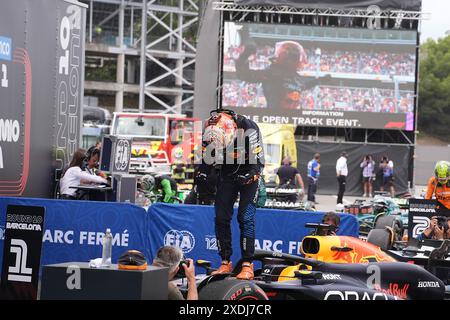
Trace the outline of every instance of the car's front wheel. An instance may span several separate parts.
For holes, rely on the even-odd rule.
[[[211,282],[199,290],[199,299],[202,300],[268,300],[267,296],[261,288],[252,282],[248,281],[244,281],[235,279],[227,279],[216,281]]]

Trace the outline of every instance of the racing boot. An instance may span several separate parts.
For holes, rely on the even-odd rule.
[[[253,264],[248,262],[244,262],[242,265],[242,267],[241,271],[236,277],[237,279],[242,280],[252,280],[254,277]]]
[[[232,262],[230,261],[222,261],[221,265],[217,270],[212,272],[211,275],[222,274],[230,273],[233,271]]]

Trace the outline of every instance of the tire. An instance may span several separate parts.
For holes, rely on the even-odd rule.
[[[374,229],[369,232],[369,233],[367,237],[367,242],[368,242],[379,247],[384,251],[389,250],[392,248],[392,236],[390,231],[386,229]]]
[[[225,279],[223,280],[214,281],[208,284],[199,291],[199,300],[237,300],[235,301],[244,300],[268,300],[267,296],[262,289],[252,282],[248,281],[244,281],[233,279]]]
[[[394,216],[388,216],[385,215],[377,217],[374,225],[374,229],[385,229],[385,227],[389,227],[392,228],[396,219],[396,217]]]
[[[402,239],[404,229],[401,222],[398,218],[398,217],[394,215],[389,215],[391,216],[380,216],[376,219],[374,229],[384,229],[387,227],[391,228],[394,232],[395,238],[394,240],[398,241]]]

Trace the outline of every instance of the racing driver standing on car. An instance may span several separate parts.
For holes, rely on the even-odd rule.
[[[435,167],[435,176],[431,177],[428,183],[427,192],[424,199],[432,199],[433,195],[434,195],[439,205],[437,209],[443,215],[447,215],[450,209],[450,163],[447,161],[438,161]]]
[[[233,214],[235,202],[239,194],[238,218],[240,230],[240,244],[242,259],[242,268],[236,278],[244,280],[253,279],[253,266],[252,262],[255,248],[255,219],[258,184],[264,165],[264,154],[260,131],[256,123],[245,117],[228,110],[218,110],[206,121],[203,136],[203,158],[197,178],[205,180],[212,169],[217,170],[217,189],[215,201],[215,228],[219,251],[222,261],[221,266],[212,274],[231,273],[233,269],[231,259],[232,254],[231,221]]]

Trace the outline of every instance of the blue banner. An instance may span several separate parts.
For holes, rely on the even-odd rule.
[[[211,261],[216,264],[220,263],[214,226],[214,207],[210,206],[184,205],[172,205],[159,203],[149,207],[149,217],[151,221],[149,224],[150,252],[154,253],[163,245],[179,246],[187,257],[194,259],[202,259]],[[277,251],[296,255],[300,254],[301,240],[313,230],[304,227],[306,223],[321,222],[324,213],[266,209],[257,209],[256,220],[256,240],[255,247],[259,249]],[[359,224],[355,216],[341,213],[341,224],[337,234],[358,237]],[[236,262],[240,259],[239,238],[239,228],[237,217],[236,208],[232,223],[233,247],[232,261]]]
[[[148,211],[132,204],[109,202],[79,201],[0,197],[0,266],[3,255],[3,243],[6,209],[9,204],[17,205],[45,207],[45,217],[41,265],[69,262],[87,262],[91,259],[101,257],[102,251],[101,241],[106,228],[110,228],[113,234],[112,262],[116,263],[119,256],[127,250],[135,249],[144,253],[150,265],[157,250],[164,245],[172,245],[179,246],[188,258],[209,260],[217,264],[221,261],[218,255],[214,224],[214,207],[210,206],[155,204],[150,207]],[[300,254],[301,240],[313,230],[305,228],[307,222],[320,222],[324,213],[265,209],[257,209],[256,220],[256,248],[294,254]],[[338,235],[348,235],[357,237],[359,227],[356,217],[342,213]],[[240,256],[239,241],[239,229],[235,213],[232,226],[234,252],[232,258],[236,263]]]
[[[5,224],[5,217],[7,205],[12,204],[17,205],[45,207],[45,217],[41,265],[65,262],[87,262],[91,259],[99,258],[102,254],[102,238],[107,227],[111,229],[113,236],[112,260],[114,264],[122,253],[130,249],[141,250],[147,257],[150,256],[147,229],[147,212],[142,208],[131,204],[108,202],[78,201],[20,198],[5,197],[0,199],[0,265],[3,258],[3,243]]]

